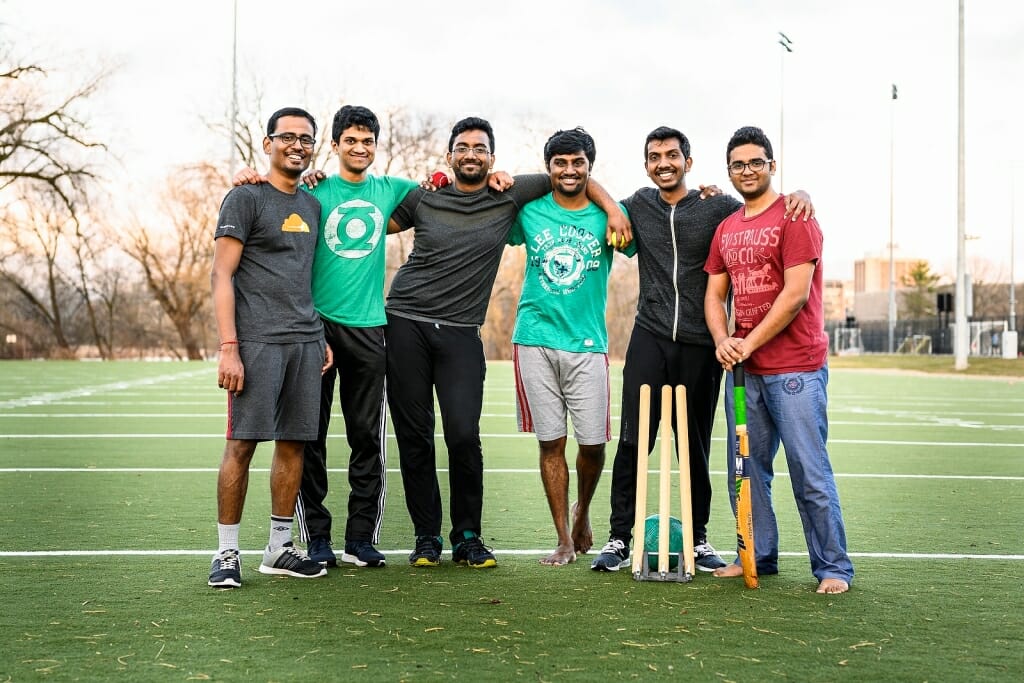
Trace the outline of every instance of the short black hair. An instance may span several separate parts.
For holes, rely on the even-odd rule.
[[[453,126],[449,140],[448,147],[449,152],[453,151],[454,141],[457,136],[467,131],[474,130],[479,130],[487,133],[491,154],[495,149],[495,142],[493,130],[490,123],[486,120],[478,117],[466,117],[459,121]]]
[[[577,127],[570,130],[559,130],[550,137],[546,143],[543,150],[545,167],[548,166],[552,157],[561,154],[569,154],[581,151],[585,154],[592,166],[596,157],[596,149],[594,139],[581,127]]]
[[[646,138],[644,149],[644,159],[646,162],[650,142],[654,140],[661,141],[672,139],[678,139],[683,158],[690,158],[690,143],[687,137],[683,133],[676,129],[665,126],[660,126],[649,133]]]
[[[734,148],[747,144],[753,144],[763,147],[769,161],[773,160],[773,150],[770,142],[763,130],[757,127],[749,126],[745,126],[737,130],[730,139],[727,146],[727,156],[726,161],[728,163],[731,152]]]
[[[297,107],[287,107],[278,110],[271,115],[267,124],[267,137],[275,133],[278,120],[283,117],[303,117],[309,120],[312,125],[314,137],[316,135],[317,129],[317,125],[313,116],[305,110]]]
[[[332,127],[332,141],[338,142],[343,131],[351,127],[361,127],[370,130],[373,134],[375,141],[379,138],[380,126],[377,116],[368,108],[355,105],[343,105],[334,116]]]

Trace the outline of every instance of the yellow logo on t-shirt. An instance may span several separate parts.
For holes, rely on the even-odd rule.
[[[281,227],[282,232],[298,232],[309,233],[310,231],[308,226],[299,215],[293,213],[284,221]]]

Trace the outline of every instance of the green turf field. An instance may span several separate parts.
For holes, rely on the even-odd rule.
[[[223,442],[224,404],[212,363],[0,362],[0,584],[6,601],[0,615],[0,681],[116,680],[395,681],[475,680],[588,681],[668,678],[723,681],[1016,681],[1024,670],[1024,388],[1022,380],[914,375],[834,369],[830,387],[831,451],[857,574],[851,593],[838,596],[816,595],[787,478],[780,476],[775,491],[784,551],[779,576],[764,577],[759,591],[701,574],[690,584],[636,583],[627,575],[590,572],[590,555],[565,568],[541,567],[536,560],[554,546],[554,535],[541,487],[533,437],[515,434],[511,367],[491,362],[482,425],[486,466],[483,534],[500,560],[496,570],[474,570],[445,563],[437,569],[411,569],[404,561],[412,542],[393,439],[389,440],[389,505],[380,548],[389,554],[386,569],[337,569],[321,580],[276,579],[254,571],[267,536],[269,447],[258,449],[242,531],[244,588],[220,592],[205,586],[216,538],[214,485]],[[726,491],[723,415],[720,410],[712,465],[716,494],[709,539],[729,560],[734,536]],[[332,440],[332,508],[343,521],[346,487],[343,422],[338,415]],[[593,513],[598,548],[606,538],[612,443]]]

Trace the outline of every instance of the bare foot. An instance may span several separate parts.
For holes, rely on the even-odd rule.
[[[743,570],[741,565],[733,563],[721,568],[714,570],[713,575],[714,577],[723,578],[743,577]]]
[[[552,554],[540,560],[540,564],[547,566],[563,566],[575,561],[576,555],[574,551],[569,547],[560,545]]]
[[[839,594],[847,592],[849,589],[849,584],[844,580],[837,578],[827,578],[821,581],[816,591],[819,594]]]
[[[572,537],[575,551],[579,553],[587,553],[593,546],[593,533],[588,514],[581,515],[580,512],[578,501],[573,501],[570,511],[570,516],[572,520]]]

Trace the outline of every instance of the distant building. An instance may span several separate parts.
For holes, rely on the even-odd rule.
[[[883,255],[867,255],[854,263],[854,278],[853,309],[857,320],[888,320],[890,274],[889,269],[889,258],[887,253]],[[901,299],[902,281],[908,275],[915,265],[925,259],[915,258],[908,258],[897,256],[894,261],[896,298],[898,306]]]
[[[823,283],[823,303],[825,320],[845,320],[847,313],[853,313],[853,283],[840,280],[832,280],[826,279]]]

